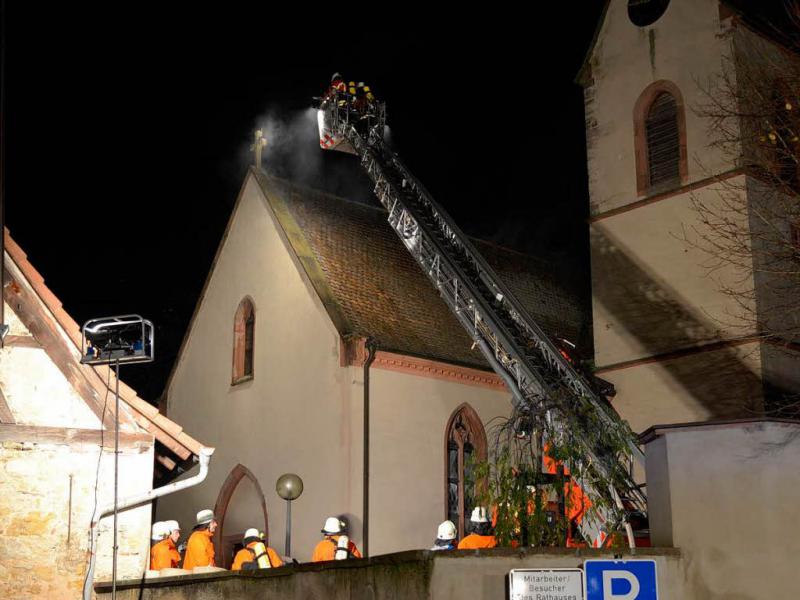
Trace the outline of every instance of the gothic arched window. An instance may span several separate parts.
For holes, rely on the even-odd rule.
[[[446,518],[456,524],[459,538],[463,538],[466,532],[466,525],[469,521],[469,517],[475,505],[475,490],[476,482],[473,467],[475,461],[485,461],[487,456],[487,442],[484,428],[478,415],[466,402],[458,407],[451,416],[447,424],[445,442],[445,500]]]
[[[653,83],[641,94],[634,107],[634,128],[637,188],[638,195],[648,195],[680,186],[688,181],[688,173],[684,109],[682,97],[678,88],[673,83],[662,80]]]
[[[232,384],[235,384],[252,378],[254,373],[254,343],[255,311],[253,301],[249,298],[244,298],[239,305],[235,315],[234,326],[233,362]]]

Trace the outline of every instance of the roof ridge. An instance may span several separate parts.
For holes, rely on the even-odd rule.
[[[278,176],[263,169],[257,169],[253,168],[256,172],[265,177],[282,183],[290,187],[320,195],[327,198],[341,201],[348,204],[366,208],[378,212],[386,212],[382,206],[366,204],[361,202],[304,184],[300,183]],[[501,250],[529,258],[545,265],[552,266],[551,261],[529,253],[518,250],[491,240],[471,235],[466,235],[471,241],[475,241],[489,245]]]

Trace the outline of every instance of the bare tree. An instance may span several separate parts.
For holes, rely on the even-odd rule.
[[[800,339],[800,1],[788,0],[785,4],[785,15],[767,24],[736,18],[730,31],[731,52],[724,58],[718,77],[699,83],[704,99],[695,110],[710,126],[712,149],[740,176],[720,177],[715,195],[694,194],[693,202],[699,222],[685,239],[706,253],[710,273],[721,269],[737,274],[732,278],[719,278],[721,291],[732,299],[738,310],[724,324],[729,328],[741,328],[743,334],[760,336],[775,351],[797,352]],[[800,416],[800,402],[795,390],[781,389],[780,383],[770,384],[767,376],[766,411],[783,416]]]

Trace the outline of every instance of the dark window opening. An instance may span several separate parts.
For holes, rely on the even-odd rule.
[[[245,298],[240,304],[236,312],[234,323],[233,358],[232,383],[234,384],[251,379],[254,375],[254,349],[255,327],[255,311],[253,303],[249,298]]]
[[[447,433],[446,478],[446,518],[455,523],[460,538],[469,533],[469,518],[477,503],[476,496],[476,487],[481,483],[476,480],[474,470],[475,462],[486,460],[486,436],[482,424],[474,411],[468,405],[463,405],[451,416]]]
[[[253,344],[255,318],[252,310],[245,323],[245,344],[244,367],[243,372],[245,376],[253,376]]]
[[[660,18],[666,10],[670,0],[628,0],[628,15],[632,23],[640,27],[650,25]]]
[[[648,175],[650,188],[666,186],[680,182],[680,140],[677,105],[674,97],[668,93],[660,93],[650,107],[645,123]]]

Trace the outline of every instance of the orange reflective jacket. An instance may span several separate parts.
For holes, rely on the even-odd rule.
[[[493,548],[497,546],[497,544],[495,536],[482,536],[473,533],[467,536],[460,541],[458,545],[458,549],[470,549]]]
[[[198,530],[192,533],[188,541],[184,559],[184,569],[191,570],[195,567],[202,566],[215,566],[214,555],[214,548],[211,540],[212,534],[206,529],[204,530]]]
[[[160,570],[166,568],[177,568],[181,559],[180,555],[172,540],[167,538],[154,545],[151,549],[151,553],[150,569],[155,570]]]
[[[253,549],[256,544],[263,542],[251,542],[244,548],[238,551],[231,566],[231,570],[235,571],[242,570],[242,563],[255,561],[255,554],[248,549]],[[279,567],[284,565],[282,560],[272,548],[266,547],[267,557],[272,568],[273,567]]]
[[[314,550],[311,561],[314,562],[318,562],[334,560],[337,548],[339,536],[327,536],[318,543]],[[351,540],[348,544],[348,550],[351,556],[355,558],[361,558],[362,556],[354,543]]]

